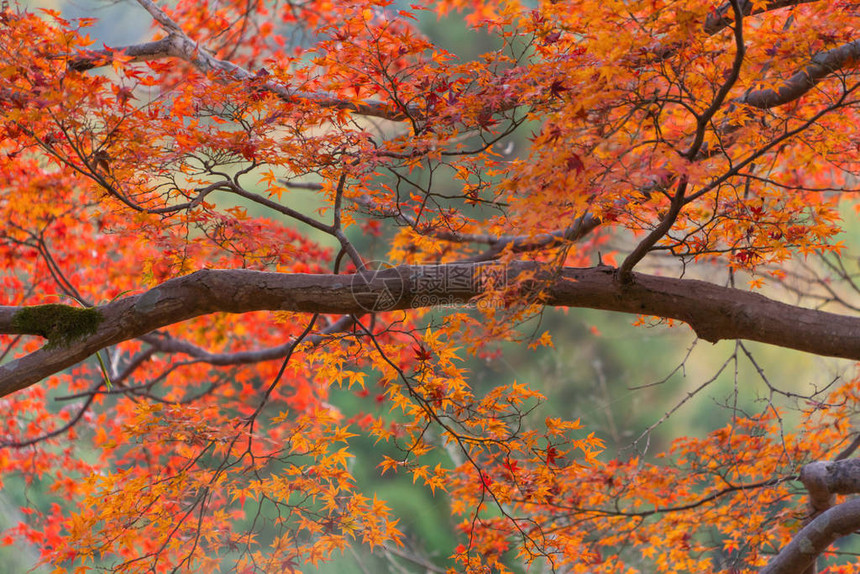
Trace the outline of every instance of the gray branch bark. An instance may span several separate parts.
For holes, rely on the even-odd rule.
[[[842,504],[833,506],[836,494],[855,494],[860,492],[860,459],[848,459],[832,461],[819,461],[808,464],[801,470],[800,479],[808,491],[811,517],[805,525],[783,549],[761,570],[759,574],[803,574],[814,570],[814,564],[818,556],[826,550],[835,540],[852,533],[860,527],[860,499],[853,499]]]
[[[557,273],[542,272],[536,263],[518,262],[504,266],[497,264],[468,264],[401,266],[374,273],[343,275],[285,274],[240,270],[204,270],[166,282],[139,295],[129,296],[98,308],[104,318],[93,335],[69,345],[40,350],[0,366],[0,397],[25,388],[88,358],[98,350],[195,317],[218,312],[237,313],[265,310],[347,315],[457,303],[467,303],[484,294],[488,283],[515,285],[528,278],[510,300],[520,300],[541,291],[541,300],[548,306],[580,307],[671,318],[688,323],[700,338],[713,342],[725,339],[746,339],[822,355],[860,360],[860,317],[845,316],[784,304],[754,293],[719,286],[702,281],[633,274],[629,283],[619,281],[612,267],[566,268]],[[28,334],[13,326],[13,317],[20,307],[0,306],[0,334]],[[504,305],[504,301],[484,300],[481,304]]]
[[[854,499],[826,510],[808,524],[761,570],[759,574],[801,574],[814,563],[815,559],[826,550],[828,546],[838,539],[860,528],[860,499]]]
[[[860,492],[860,459],[848,459],[839,461],[819,461],[808,464],[801,470],[800,479],[809,494],[811,508],[813,512],[826,510],[832,506],[835,499],[835,494],[851,494]]]

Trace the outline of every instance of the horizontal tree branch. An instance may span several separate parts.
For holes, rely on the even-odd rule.
[[[493,263],[405,266],[341,275],[289,274],[239,270],[204,270],[170,280],[139,295],[130,296],[96,308],[103,318],[91,335],[64,345],[52,345],[0,366],[0,397],[6,396],[86,359],[98,350],[195,317],[218,312],[237,313],[265,310],[347,315],[472,302],[484,305],[505,305],[506,297],[488,289],[488,285],[509,286],[516,291],[508,296],[519,302],[540,292],[540,300],[549,306],[590,308],[675,319],[688,323],[700,338],[713,342],[725,339],[746,339],[822,355],[860,360],[860,317],[844,316],[781,303],[758,294],[691,279],[678,279],[633,273],[629,282],[620,282],[613,267],[566,268],[556,272],[545,271],[537,263],[517,262],[506,265]],[[44,334],[39,330],[24,331],[14,317],[23,307],[0,306],[0,334]]]

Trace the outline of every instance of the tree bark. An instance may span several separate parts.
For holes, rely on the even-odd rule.
[[[218,312],[237,313],[265,310],[349,315],[451,304],[507,306],[519,304],[533,296],[548,306],[589,308],[675,319],[688,323],[699,337],[713,343],[723,339],[747,339],[821,355],[860,360],[860,317],[845,316],[784,304],[757,294],[690,279],[678,279],[634,273],[630,282],[620,282],[613,267],[569,268],[550,273],[532,262],[517,262],[505,266],[495,263],[404,266],[344,275],[283,274],[243,270],[204,270],[167,281],[141,294],[120,299],[98,308],[103,318],[94,334],[68,345],[42,349],[0,366],[0,397],[29,386],[83,360],[103,348],[194,317]],[[0,334],[27,334],[12,320],[21,307],[0,306]],[[516,288],[510,293],[490,290],[490,285]]]
[[[860,492],[860,458],[835,461],[819,461],[805,465],[801,471],[800,478],[809,494],[810,502],[810,507],[813,512],[819,512],[829,508],[834,504],[836,494],[852,494]]]
[[[855,494],[860,492],[860,459],[840,459],[832,461],[818,461],[805,465],[800,471],[800,479],[808,493],[810,514],[806,520],[804,526],[786,547],[781,550],[759,574],[812,574],[817,571],[815,562],[817,558],[831,544],[840,537],[850,534],[860,526],[860,499],[855,499],[833,507],[837,494]]]
[[[812,565],[817,557],[826,550],[828,546],[838,539],[851,533],[860,528],[860,499],[854,499],[826,510],[810,522],[761,570],[759,574],[802,574]]]
[[[786,104],[799,98],[813,88],[820,82],[843,68],[853,64],[860,59],[860,39],[820,53],[814,56],[809,65],[797,72],[776,89],[765,89],[753,91],[735,101],[761,109],[768,109]]]

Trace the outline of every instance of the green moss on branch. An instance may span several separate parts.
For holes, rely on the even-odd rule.
[[[12,325],[18,332],[43,336],[49,340],[45,348],[68,346],[72,343],[95,333],[103,318],[102,312],[94,308],[83,309],[60,304],[47,304],[22,308],[13,315]]]

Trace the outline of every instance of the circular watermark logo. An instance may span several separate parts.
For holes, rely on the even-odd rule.
[[[351,282],[351,293],[354,300],[362,309],[371,312],[385,311],[393,309],[399,304],[404,294],[405,285],[404,280],[397,271],[396,267],[387,262],[381,261],[369,261],[357,270]]]

